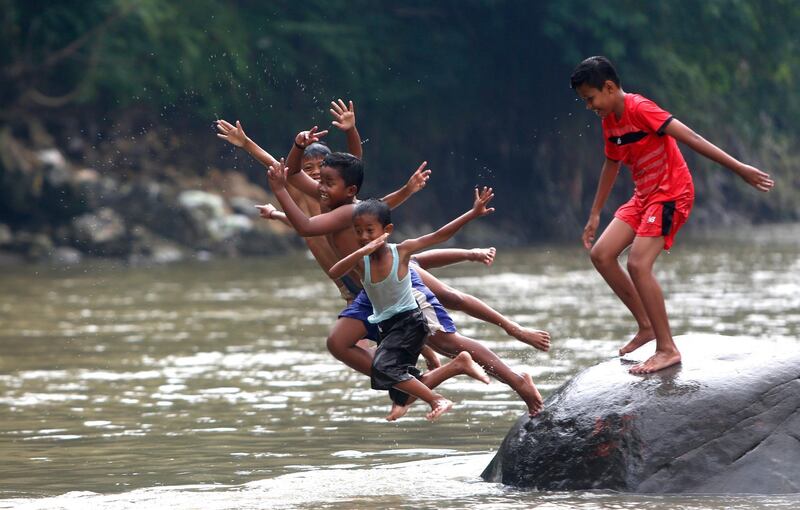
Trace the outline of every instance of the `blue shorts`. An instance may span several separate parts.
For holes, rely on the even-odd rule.
[[[456,328],[450,316],[435,296],[424,284],[411,264],[409,268],[412,285],[412,291],[425,319],[429,334],[433,334],[440,330],[449,333],[456,333]],[[338,316],[361,320],[367,330],[366,338],[377,342],[379,337],[377,326],[366,319],[373,314],[373,307],[365,292],[361,290],[351,304],[346,307]]]

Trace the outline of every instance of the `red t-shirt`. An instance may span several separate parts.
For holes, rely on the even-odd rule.
[[[619,120],[613,112],[605,117],[602,122],[603,134],[605,141],[605,154],[610,159],[624,163],[631,170],[635,187],[634,193],[636,197],[648,203],[674,200],[692,189],[692,179],[685,161],[674,138],[664,135],[664,130],[673,117],[650,100],[640,95],[628,93],[625,96],[624,112]]]

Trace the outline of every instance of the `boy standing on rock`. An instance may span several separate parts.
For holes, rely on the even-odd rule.
[[[612,289],[628,308],[638,323],[639,331],[618,353],[624,355],[656,338],[656,352],[651,358],[630,368],[630,373],[641,374],[654,372],[681,362],[681,356],[672,338],[662,291],[653,273],[653,265],[661,251],[670,249],[677,232],[688,218],[694,201],[694,189],[691,175],[676,142],[680,141],[696,152],[731,170],[752,186],[761,191],[767,192],[775,185],[769,175],[754,167],[740,162],[696,133],[650,100],[640,95],[624,92],[615,69],[607,57],[595,56],[582,61],[571,75],[571,86],[590,109],[601,117],[606,156],[589,218],[582,235],[583,245],[591,251],[592,262]],[[616,211],[614,218],[593,246],[600,215],[622,163],[630,167],[635,187],[633,197]],[[616,259],[629,245],[628,273],[624,272]]]

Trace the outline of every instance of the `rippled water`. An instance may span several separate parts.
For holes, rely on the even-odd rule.
[[[425,421],[422,405],[396,424],[382,420],[389,405],[384,393],[370,390],[368,380],[341,365],[325,351],[325,336],[343,303],[312,261],[296,257],[265,260],[236,260],[151,268],[135,268],[105,264],[66,269],[0,268],[0,508],[475,508],[792,508],[800,504],[798,497],[708,497],[638,496],[603,493],[545,493],[521,491],[481,481],[478,476],[524,406],[508,388],[496,381],[488,386],[462,378],[446,382],[440,390],[456,402],[455,409],[433,425]],[[500,254],[493,268],[467,264],[435,271],[446,282],[477,295],[518,321],[552,331],[554,350],[544,355],[504,335],[502,331],[459,313],[453,314],[462,332],[481,339],[517,369],[529,371],[545,396],[582,368],[608,358],[633,331],[632,319],[591,267],[583,249],[544,247]],[[735,244],[696,246],[678,248],[660,260],[659,269],[675,334],[706,332],[763,339],[800,339],[800,255],[796,246]]]

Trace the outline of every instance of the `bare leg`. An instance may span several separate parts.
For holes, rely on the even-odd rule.
[[[338,359],[354,369],[370,377],[374,350],[360,347],[361,340],[367,333],[362,321],[345,317],[337,319],[327,340],[327,346],[330,352]],[[422,386],[429,388],[434,388],[449,378],[458,375],[465,374],[488,384],[488,378],[481,368],[477,366],[467,352],[464,356],[457,356],[455,360],[443,366],[428,372],[422,376]],[[434,407],[428,399],[427,401],[433,407],[428,419],[432,420],[451,408],[453,403],[438,395],[437,401],[442,400]],[[394,420],[406,413],[410,402],[405,406],[398,406],[394,405],[387,419]],[[420,395],[412,393],[397,385],[398,389],[415,396],[420,397]],[[426,394],[430,397],[432,393],[428,389]],[[421,389],[416,384],[412,388]]]
[[[413,378],[394,385],[395,388],[423,400],[430,405],[431,411],[425,416],[429,421],[433,421],[445,412],[452,408],[453,403],[439,394],[434,392],[416,378]]]
[[[420,381],[432,390],[448,379],[460,375],[467,375],[488,385],[490,380],[486,373],[472,358],[468,352],[461,352],[450,362],[438,368],[429,371],[422,375]],[[404,407],[394,402],[390,412],[386,419],[389,421],[393,421],[405,415],[408,410],[415,399],[411,396]]]
[[[619,254],[633,242],[635,233],[630,226],[618,218],[614,218],[593,247],[590,254],[593,264],[614,292],[628,308],[637,322],[639,330],[635,336],[624,346],[619,351],[619,355],[623,356],[657,337],[636,287],[630,277],[621,267],[618,260]]]
[[[550,347],[550,336],[548,332],[523,327],[517,323],[508,319],[481,300],[471,295],[456,290],[442,282],[425,270],[417,266],[415,268],[424,283],[439,300],[445,308],[464,312],[480,320],[499,326],[509,335],[542,351],[548,351]]]
[[[359,341],[366,335],[366,329],[361,321],[346,317],[339,317],[334,325],[327,339],[327,347],[333,356],[355,370],[369,376],[371,373],[371,367],[373,354],[369,351],[362,347],[363,343]]]
[[[445,333],[440,331],[429,338],[429,344],[436,350],[449,357],[454,357],[459,353],[465,351],[471,354],[472,358],[491,375],[512,388],[523,400],[526,404],[530,415],[534,416],[540,412],[543,406],[543,398],[534,384],[529,374],[523,373],[518,374],[509,367],[492,351],[477,341],[456,333]]]
[[[664,237],[642,237],[636,236],[628,260],[628,270],[649,317],[656,336],[656,351],[654,355],[644,362],[633,366],[629,372],[636,374],[642,374],[654,372],[681,362],[681,356],[674,342],[672,337],[662,291],[653,273],[653,266],[664,245]]]

